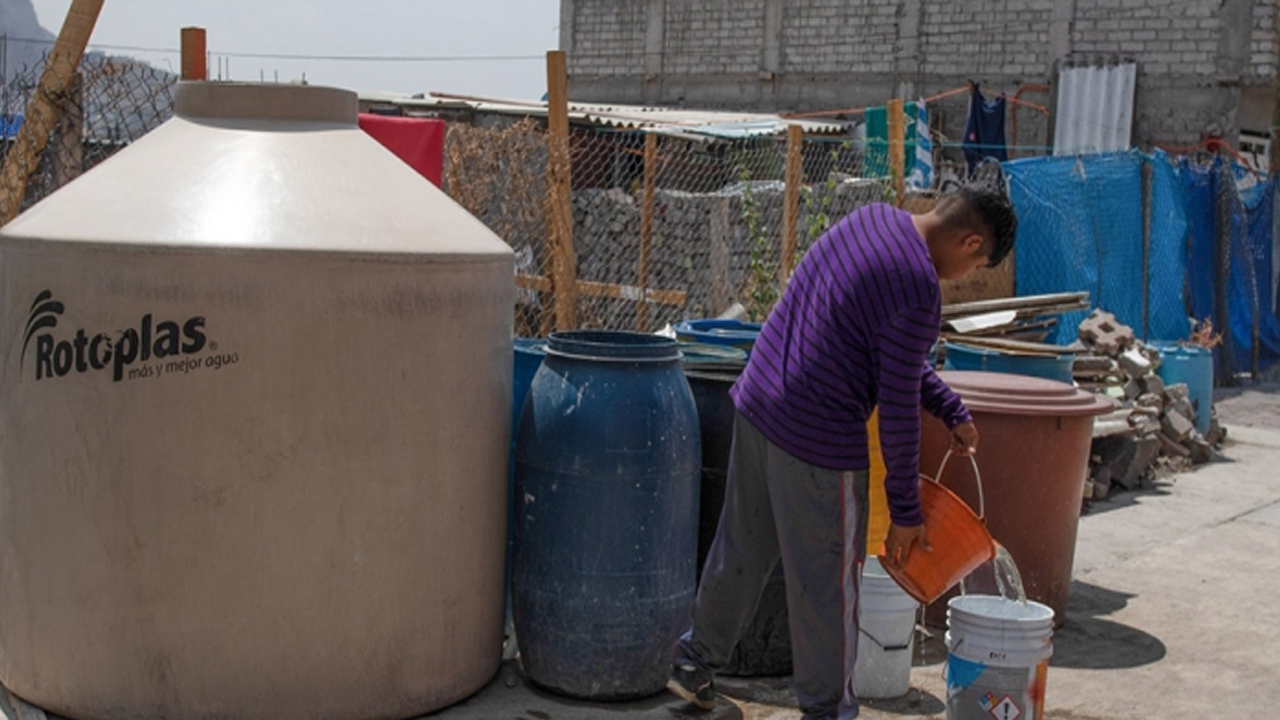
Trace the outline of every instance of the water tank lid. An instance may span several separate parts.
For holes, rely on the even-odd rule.
[[[938,374],[962,399],[970,411],[1013,415],[1071,417],[1101,415],[1115,410],[1115,402],[1109,398],[1082,390],[1062,382],[1034,377],[1001,373],[966,371],[943,371]]]
[[[318,252],[390,262],[512,262],[512,249],[488,228],[357,126],[357,97],[348,91],[314,86],[236,83],[181,83],[177,90],[177,115],[35,205],[0,230],[0,242],[81,243],[122,251],[159,248],[200,252]]]
[[[358,116],[358,97],[354,92],[335,88],[299,85],[221,82],[184,82],[178,83],[174,103],[174,111],[177,116],[191,119],[313,122],[343,124],[356,124]]]

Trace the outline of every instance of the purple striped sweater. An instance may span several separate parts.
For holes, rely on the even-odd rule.
[[[774,444],[806,463],[835,470],[866,470],[870,465],[865,425],[874,407],[879,406],[881,446],[887,472],[885,489],[892,522],[905,527],[923,523],[917,492],[921,405],[952,428],[971,419],[965,406],[928,365],[927,355],[938,336],[940,324],[940,285],[925,242],[914,226],[910,214],[880,203],[857,211],[836,223],[807,252],[759,336],[748,365],[732,391],[737,409]]]

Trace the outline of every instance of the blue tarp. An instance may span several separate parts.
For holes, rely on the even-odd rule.
[[[1128,153],[1072,157],[1046,157],[1012,161],[1004,164],[1010,196],[1019,218],[1016,246],[1016,287],[1019,295],[1089,291],[1093,306],[1105,308],[1122,322],[1140,330],[1143,326],[1142,282],[1143,278],[1141,160],[1137,154]],[[1066,344],[1076,340],[1076,328],[1087,312],[1064,314],[1049,341]]]
[[[1149,257],[1147,337],[1151,340],[1173,341],[1187,339],[1190,330],[1185,289],[1188,269],[1188,223],[1184,191],[1177,167],[1165,153],[1158,151],[1145,161],[1152,165],[1151,188],[1151,224]]]
[[[1280,320],[1275,316],[1271,285],[1276,181],[1251,181],[1243,187],[1237,187],[1244,177],[1237,168],[1228,167],[1220,159],[1206,165],[1196,165],[1183,158],[1179,168],[1183,180],[1191,239],[1188,279],[1194,316],[1199,319],[1216,319],[1218,253],[1223,249],[1219,244],[1219,222],[1229,223],[1229,233],[1223,233],[1230,267],[1225,278],[1228,328],[1216,328],[1227,335],[1225,347],[1214,355],[1219,378],[1252,370],[1253,330],[1256,316],[1258,329],[1259,369],[1266,369],[1280,360]],[[1220,194],[1225,197],[1225,211],[1217,205]]]

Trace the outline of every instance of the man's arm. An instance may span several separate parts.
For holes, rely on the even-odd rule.
[[[978,441],[978,432],[970,414],[960,397],[948,387],[926,361],[922,378],[922,405],[928,412],[941,420],[952,434],[952,448],[956,453],[971,454],[976,452]]]
[[[972,417],[959,396],[951,390],[926,361],[924,365],[921,384],[922,405],[926,411],[943,422],[949,430],[954,430],[959,425],[972,422]]]
[[[920,429],[920,410],[924,396],[924,370],[927,354],[937,336],[936,313],[925,309],[911,309],[898,313],[878,334],[880,436],[882,453],[886,468],[885,489],[892,524],[906,528],[923,524],[918,495]]]

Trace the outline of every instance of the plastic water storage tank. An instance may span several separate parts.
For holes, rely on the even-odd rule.
[[[178,87],[175,118],[20,216],[0,233],[4,399],[0,410],[0,681],[17,695],[64,716],[101,720],[123,718],[371,720],[419,715],[468,696],[492,678],[500,661],[511,367],[513,253],[498,237],[359,130],[355,94],[321,87],[185,83]]]

